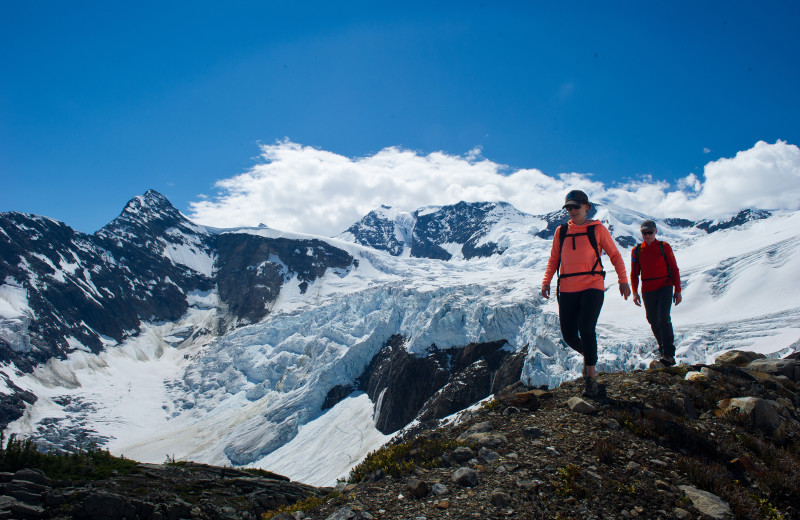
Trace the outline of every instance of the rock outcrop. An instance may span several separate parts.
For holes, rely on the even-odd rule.
[[[324,496],[332,490],[325,488],[318,488],[290,481],[278,475],[259,475],[239,470],[192,463],[163,464],[140,464],[132,473],[97,481],[53,481],[39,470],[24,469],[11,473],[0,473],[0,518],[68,518],[92,520],[175,519],[259,519],[263,513],[314,496]]]

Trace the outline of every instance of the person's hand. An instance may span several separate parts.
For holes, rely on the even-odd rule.
[[[682,297],[680,292],[677,292],[673,294],[673,301],[675,306],[676,306],[682,301]]]
[[[545,286],[543,285],[541,290],[541,294],[545,299],[549,299],[550,295],[550,286]]]
[[[631,290],[630,287],[628,283],[621,283],[619,285],[619,289],[620,293],[624,298],[626,301],[631,294]]]
[[[641,308],[641,299],[639,293],[637,292],[638,293],[633,293],[633,301],[636,306],[640,306]]]

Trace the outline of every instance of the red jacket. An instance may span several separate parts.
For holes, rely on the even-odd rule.
[[[680,273],[673,252],[669,244],[665,242],[660,242],[663,247],[663,256],[659,247],[659,240],[648,246],[645,242],[641,244],[637,262],[635,258],[636,247],[631,254],[631,286],[634,293],[638,291],[639,280],[640,274],[642,281],[642,292],[649,292],[657,290],[667,285],[674,285],[675,294],[681,292]],[[669,271],[667,266],[669,262]]]

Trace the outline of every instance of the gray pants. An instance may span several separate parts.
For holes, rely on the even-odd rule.
[[[642,297],[646,312],[646,318],[650,325],[659,347],[659,351],[663,357],[675,357],[674,334],[670,314],[672,302],[673,290],[673,286],[669,285],[661,288],[655,291],[643,292]]]

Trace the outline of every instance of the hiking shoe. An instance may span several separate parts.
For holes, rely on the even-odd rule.
[[[598,396],[600,391],[599,386],[595,378],[586,377],[584,380],[585,381],[584,388],[581,394],[584,397],[588,397],[592,398]]]
[[[674,366],[676,363],[674,356],[663,356],[660,360],[660,361],[665,367]]]

